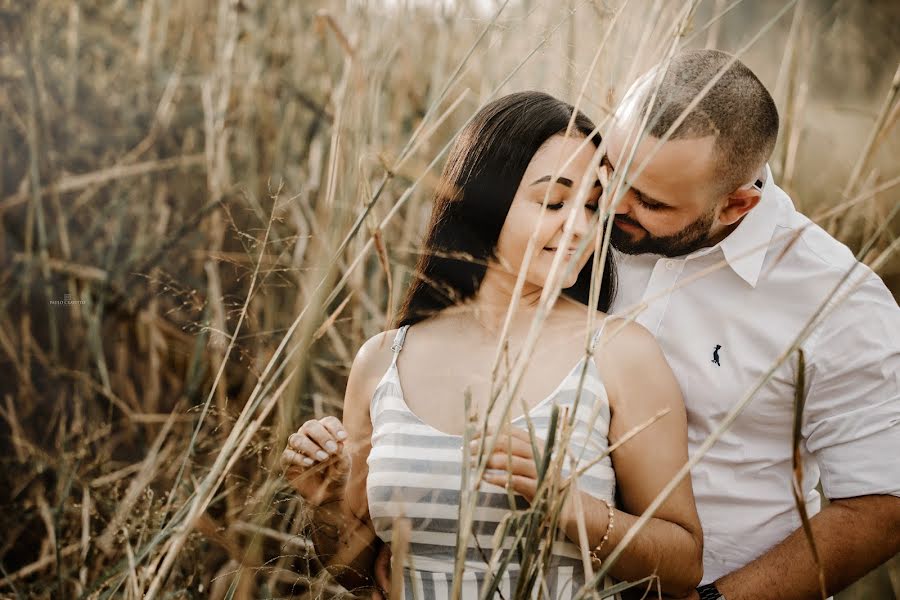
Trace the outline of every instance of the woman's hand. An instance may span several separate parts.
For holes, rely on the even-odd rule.
[[[528,431],[510,426],[501,428],[487,427],[487,438],[496,437],[492,453],[486,457],[487,463],[483,479],[485,482],[510,489],[532,503],[537,491],[537,471],[530,437]],[[481,432],[477,431],[469,447],[471,461],[477,460],[479,448],[481,444]],[[543,440],[537,439],[538,445],[543,448]]]
[[[340,420],[330,415],[319,420],[309,420],[288,438],[288,443],[280,458],[285,477],[296,491],[310,503],[317,506],[338,500],[342,497],[350,470],[349,456],[344,447],[347,434]]]
[[[489,426],[487,430],[488,437],[496,436],[494,450],[488,457],[483,481],[506,488],[524,497],[531,504],[537,492],[537,470],[530,437],[528,431],[510,426],[498,429]],[[560,524],[566,524],[573,518],[573,507],[572,494],[567,494],[560,515]],[[474,435],[469,447],[471,460],[476,461],[481,439],[480,431]],[[546,441],[536,436],[536,446],[543,449]]]

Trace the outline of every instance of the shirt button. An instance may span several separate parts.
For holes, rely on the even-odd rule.
[[[667,260],[665,264],[666,264],[666,269],[668,270],[672,270],[676,268],[676,261],[672,260]]]

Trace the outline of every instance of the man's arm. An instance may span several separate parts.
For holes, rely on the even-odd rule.
[[[316,508],[313,519],[312,539],[316,558],[335,580],[350,591],[358,591],[373,588],[376,583],[372,576],[373,566],[382,543],[375,533],[370,522],[360,520],[340,502]]]
[[[900,552],[900,498],[886,495],[872,495],[834,501],[809,521],[825,577],[826,592],[830,595],[836,593]],[[718,580],[715,585],[727,600],[820,600],[819,573],[804,531],[800,528],[776,546],[744,567]]]
[[[819,466],[824,495],[834,501],[810,520],[813,535],[829,595],[838,592],[900,551],[900,471],[896,459],[900,436],[900,312],[895,301],[881,280],[872,273],[863,274],[863,282],[827,316],[807,342],[806,398],[801,431],[806,448]],[[758,558],[715,583],[727,600],[756,599],[821,599],[818,568],[802,527]]]

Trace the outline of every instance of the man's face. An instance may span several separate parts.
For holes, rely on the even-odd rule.
[[[714,137],[672,140],[661,145],[657,138],[646,136],[638,146],[625,181],[630,187],[618,204],[611,239],[613,246],[624,253],[633,254],[650,253],[668,256],[681,256],[712,244],[722,228],[718,223],[719,203],[715,182]],[[613,171],[627,161],[631,143],[627,128],[615,126],[607,136],[609,166]],[[641,172],[637,172],[649,155],[649,161]],[[615,198],[619,193],[612,189]]]

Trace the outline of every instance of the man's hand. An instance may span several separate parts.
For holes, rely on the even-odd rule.
[[[691,590],[688,595],[679,597],[679,596],[664,595],[660,596],[657,592],[656,582],[652,582],[649,589],[645,586],[638,586],[626,591],[621,594],[623,600],[700,600],[699,593],[695,590]]]
[[[389,544],[383,544],[375,560],[374,567],[374,574],[376,586],[382,591],[377,590],[372,593],[372,600],[388,600],[391,588],[391,548]]]
[[[697,591],[693,589],[689,595],[682,598],[678,598],[666,596],[665,595],[664,600],[699,600],[699,595]]]

